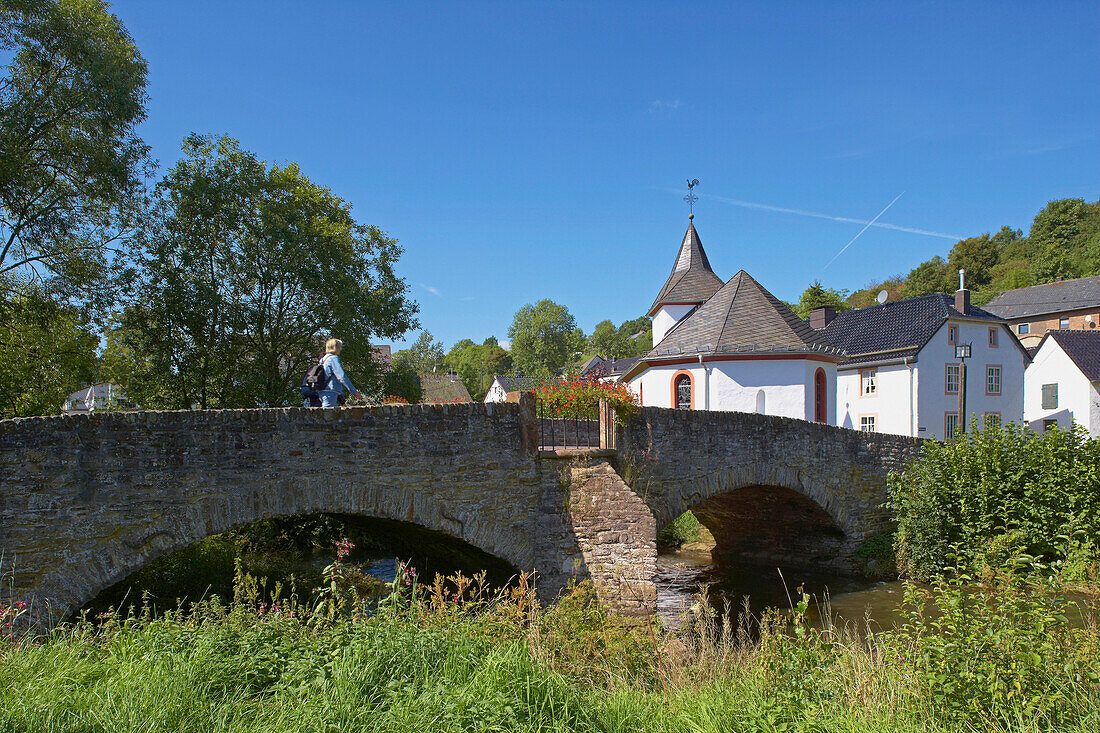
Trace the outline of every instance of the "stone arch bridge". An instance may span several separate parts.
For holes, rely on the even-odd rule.
[[[917,455],[918,441],[757,415],[645,409],[621,432],[619,451],[594,451],[581,459],[539,450],[533,398],[526,394],[520,403],[393,406],[333,409],[278,409],[103,413],[0,421],[0,601],[27,600],[39,624],[52,624],[156,557],[230,528],[270,517],[319,512],[370,516],[407,522],[450,535],[537,576],[540,596],[550,601],[573,576],[592,578],[601,597],[629,613],[648,612],[653,608],[656,529],[693,507],[717,536],[749,550],[765,523],[751,521],[753,503],[766,502],[768,519],[792,512],[828,529],[817,547],[790,546],[764,532],[762,556],[807,551],[824,563],[851,568],[855,546],[884,527],[885,474]]]

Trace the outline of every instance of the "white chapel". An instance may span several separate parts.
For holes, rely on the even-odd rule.
[[[842,353],[743,270],[724,283],[712,270],[691,217],[671,273],[649,311],[653,327],[653,348],[622,377],[644,406],[702,410],[751,412],[836,424],[836,373]]]

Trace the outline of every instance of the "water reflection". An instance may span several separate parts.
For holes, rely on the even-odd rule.
[[[826,571],[776,567],[730,561],[714,561],[709,550],[683,550],[658,556],[656,576],[658,615],[665,624],[677,627],[685,609],[703,585],[708,586],[711,604],[720,612],[728,605],[737,620],[740,616],[747,596],[750,613],[757,617],[767,608],[789,609],[796,600],[799,586],[812,596],[809,622],[820,627],[827,600],[833,622],[850,623],[862,628],[867,618],[873,628],[886,628],[895,624],[904,593],[902,582],[884,582],[846,576]]]

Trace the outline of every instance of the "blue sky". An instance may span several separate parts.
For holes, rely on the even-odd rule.
[[[947,251],[956,239],[1009,225],[1026,229],[1035,212],[1051,198],[1100,198],[1100,3],[758,3],[433,3],[117,0],[113,6],[150,64],[148,119],[141,131],[164,168],[178,158],[180,140],[190,132],[228,134],[271,163],[298,162],[306,174],[350,202],[358,221],[379,225],[406,248],[399,268],[420,306],[421,324],[449,346],[460,338],[504,337],[515,310],[546,297],[567,305],[586,332],[605,317],[617,322],[644,314],[667,275],[686,225],[685,178],[701,180],[695,222],[714,269],[726,280],[742,267],[779,297],[793,301],[814,278],[835,288],[856,289]],[[832,258],[899,194],[879,220],[831,263]]]

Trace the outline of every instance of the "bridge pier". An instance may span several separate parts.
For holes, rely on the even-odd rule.
[[[605,460],[596,460],[590,466],[564,455],[539,461],[548,475],[537,533],[536,554],[544,563],[540,571],[547,592],[543,600],[549,601],[573,579],[591,581],[599,600],[605,605],[627,615],[649,615],[655,611],[656,591],[654,580],[656,569],[656,522],[651,511]]]

